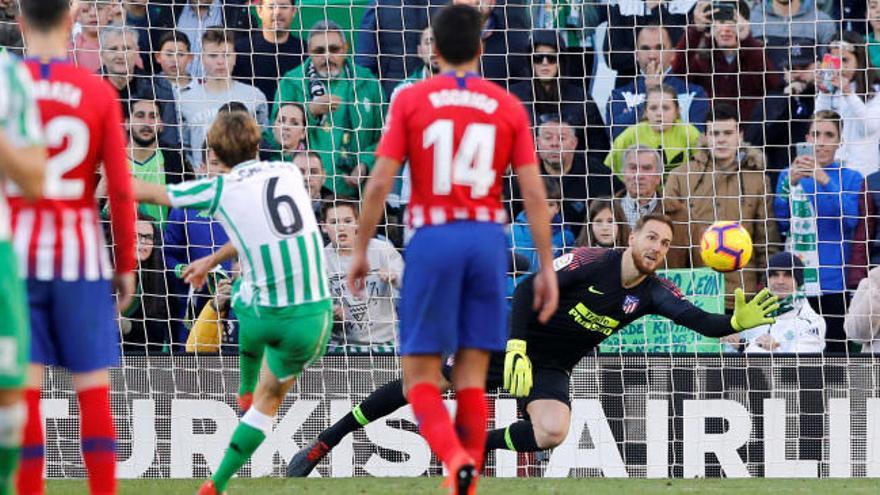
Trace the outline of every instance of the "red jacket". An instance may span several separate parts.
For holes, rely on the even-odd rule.
[[[734,60],[728,62],[722,51],[711,49],[712,41],[709,34],[691,26],[678,42],[676,49],[677,53],[672,68],[673,72],[684,76],[692,83],[702,86],[714,102],[723,101],[739,107],[740,122],[750,122],[755,107],[769,92],[782,86],[783,80],[780,72],[776,72],[771,60],[767,57],[762,43],[751,36],[741,41],[739,52]]]

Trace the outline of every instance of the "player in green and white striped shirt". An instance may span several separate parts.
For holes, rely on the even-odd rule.
[[[239,320],[240,374],[239,404],[246,412],[235,432],[219,469],[198,494],[218,494],[224,491],[229,480],[247,460],[272,429],[273,418],[284,397],[301,371],[325,353],[332,322],[332,308],[319,229],[301,173],[297,167],[278,162],[255,161],[260,141],[260,130],[255,120],[243,111],[218,115],[208,134],[208,144],[221,162],[235,165],[228,174],[166,187],[135,181],[135,189],[138,201],[206,211],[221,222],[230,238],[230,243],[211,255],[196,261],[184,269],[184,280],[196,286],[203,285],[207,274],[220,263],[238,254],[242,268],[242,276],[233,293],[233,307]],[[268,371],[257,383],[264,354]]]
[[[32,91],[33,85],[29,71],[23,64],[3,50],[0,54],[0,272],[0,315],[3,319],[0,329],[0,493],[12,493],[11,478],[17,465],[20,451],[21,431],[26,415],[20,392],[25,382],[30,350],[30,331],[27,300],[11,242],[10,211],[5,192],[7,179],[15,183],[20,194],[32,199],[41,196],[46,160],[39,110]]]

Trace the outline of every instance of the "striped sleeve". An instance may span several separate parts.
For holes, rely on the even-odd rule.
[[[168,196],[172,206],[176,208],[185,208],[203,210],[207,211],[209,214],[213,214],[218,207],[223,187],[223,176],[212,177],[193,181],[188,181],[178,184],[168,185],[167,190]]]
[[[5,76],[10,99],[9,108],[10,113],[7,117],[6,126],[6,135],[14,146],[19,147],[41,145],[44,141],[40,119],[39,108],[33,94],[33,82],[27,67],[23,64],[10,60],[6,67]]]

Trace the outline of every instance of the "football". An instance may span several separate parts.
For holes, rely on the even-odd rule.
[[[727,272],[739,270],[749,262],[753,250],[752,241],[750,235],[739,223],[731,221],[719,221],[709,226],[703,234],[701,241],[701,257],[705,265],[719,272]]]

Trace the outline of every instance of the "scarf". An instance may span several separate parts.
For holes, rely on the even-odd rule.
[[[541,2],[533,2],[533,24],[536,29],[558,30],[563,36],[563,48],[581,48],[592,47],[592,37],[587,34],[586,27],[598,24],[595,7],[571,0],[545,0]]]
[[[800,183],[791,185],[789,175],[782,176],[781,196],[789,203],[790,211],[790,222],[789,234],[786,240],[786,250],[800,257],[805,266],[804,271],[804,292],[810,296],[820,295],[819,275],[818,270],[819,265],[817,215],[813,206]]]
[[[335,128],[344,130],[338,148],[339,156],[335,164],[336,168],[345,174],[350,173],[357,164],[357,154],[352,152],[353,141],[352,134],[361,125],[355,106],[356,102],[354,92],[355,76],[348,61],[343,64],[342,74],[336,77],[348,83],[342,85],[345,89],[345,93],[341,95],[343,103],[342,111],[334,119],[329,111],[320,116],[319,125],[325,132],[330,132]],[[309,101],[321,96],[328,94],[330,81],[318,73],[311,59],[307,59],[305,73],[308,80],[309,96]]]
[[[806,300],[802,291],[798,288],[796,292],[778,301],[779,307],[776,311],[773,312],[769,315],[774,318],[787,313],[801,306]]]

